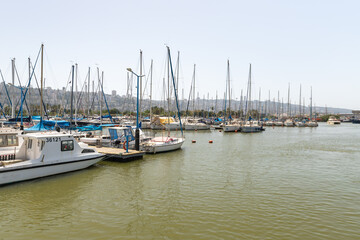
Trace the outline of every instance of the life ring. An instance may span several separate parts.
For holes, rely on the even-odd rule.
[[[125,151],[126,149],[127,151],[126,146],[127,141],[124,141],[123,146],[123,148]]]

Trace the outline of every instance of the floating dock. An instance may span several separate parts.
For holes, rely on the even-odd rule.
[[[106,155],[107,156],[106,160],[119,161],[121,161],[125,162],[134,160],[142,158],[145,153],[145,152],[142,151],[132,150],[129,149],[127,153],[125,149],[120,148],[102,147],[98,147],[92,146],[92,148],[95,148],[98,152]]]

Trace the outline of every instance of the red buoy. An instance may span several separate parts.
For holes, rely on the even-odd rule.
[[[213,143],[213,141],[211,140],[209,140],[209,143]]]
[[[192,143],[196,143],[196,140],[192,140]]]

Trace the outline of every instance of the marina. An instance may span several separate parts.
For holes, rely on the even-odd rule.
[[[83,1],[27,1],[21,0],[3,2],[0,19],[3,23],[0,53],[0,240],[55,240],[59,239],[100,240],[108,239],[137,240],[360,240],[360,113],[359,76],[360,34],[358,30],[360,1],[234,1]]]

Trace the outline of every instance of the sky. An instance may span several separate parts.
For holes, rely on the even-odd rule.
[[[127,94],[127,68],[131,68],[139,74],[139,51],[143,50],[144,70],[146,74],[144,78],[145,98],[149,97],[149,81],[145,85],[152,58],[154,63],[153,86],[153,99],[161,99],[163,92],[163,81],[166,57],[166,46],[170,47],[174,65],[179,50],[180,54],[179,89],[184,89],[186,99],[190,90],[194,64],[196,64],[196,90],[201,98],[208,95],[210,99],[223,98],[226,86],[227,60],[230,60],[230,81],[233,99],[239,99],[241,90],[246,91],[250,62],[252,66],[252,99],[258,99],[261,87],[261,100],[277,97],[279,90],[281,99],[287,102],[288,87],[289,83],[291,103],[299,102],[300,84],[302,88],[302,96],[308,106],[310,97],[310,88],[313,88],[313,103],[319,106],[360,109],[360,28],[359,1],[312,0],[292,1],[284,0],[222,1],[184,0],[180,1],[166,0],[141,1],[79,0],[74,1],[64,0],[38,0],[28,1],[15,0],[3,2],[0,9],[0,68],[7,82],[11,82],[11,59],[15,57],[16,67],[23,85],[27,82],[27,57],[30,57],[34,63],[42,42],[45,46],[44,63],[46,86],[60,89],[66,86],[72,64],[78,63],[79,69],[79,87],[85,79],[89,66],[91,70],[91,79],[95,79],[97,66],[104,74],[104,92],[109,93],[115,89],[119,95]],[[40,75],[38,67],[36,75]]]

